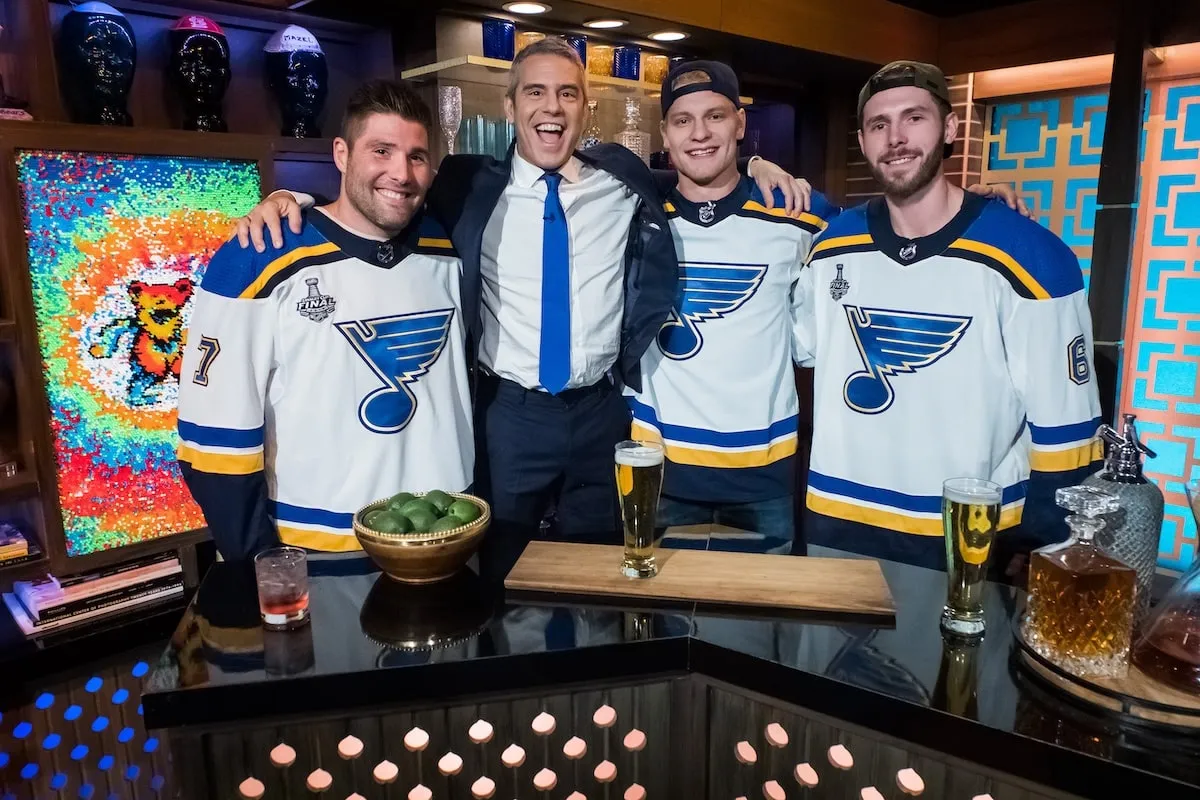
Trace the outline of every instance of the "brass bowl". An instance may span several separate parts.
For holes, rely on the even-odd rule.
[[[466,494],[447,492],[453,499],[469,501],[481,509],[481,515],[475,521],[450,530],[426,533],[384,533],[366,527],[361,520],[372,511],[384,508],[390,498],[373,502],[356,512],[353,519],[355,535],[364,551],[383,572],[393,579],[407,583],[431,583],[449,578],[463,568],[480,545],[491,519],[490,505],[478,497]],[[415,498],[423,497],[426,493],[412,493]]]

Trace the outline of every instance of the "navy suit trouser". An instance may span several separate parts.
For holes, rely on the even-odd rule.
[[[484,539],[493,558],[511,565],[530,540],[538,535],[539,527],[548,510],[554,509],[553,531],[556,538],[578,541],[621,543],[619,505],[615,487],[614,446],[630,434],[631,415],[619,391],[607,377],[592,387],[569,389],[556,396],[525,389],[516,383],[481,373],[477,391],[476,410],[476,489],[492,506],[493,528]]]

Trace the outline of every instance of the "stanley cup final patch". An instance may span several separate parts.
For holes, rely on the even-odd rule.
[[[308,294],[297,303],[297,310],[300,315],[318,323],[324,320],[334,313],[336,302],[333,296],[322,294],[318,286],[319,278],[311,277],[305,280],[308,290]]]
[[[835,278],[831,280],[829,288],[831,297],[835,301],[839,301],[849,292],[850,286],[849,282],[843,277],[844,265],[837,263],[836,268],[837,273]]]

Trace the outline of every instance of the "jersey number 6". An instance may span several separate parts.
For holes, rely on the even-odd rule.
[[[202,386],[208,386],[208,372],[220,351],[220,346],[217,339],[209,337],[201,337],[197,347],[201,353],[200,361],[193,377],[193,383]]]

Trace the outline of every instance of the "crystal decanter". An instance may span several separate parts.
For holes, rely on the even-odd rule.
[[[625,127],[617,136],[616,142],[625,147],[641,158],[649,166],[650,146],[651,134],[640,130],[641,116],[640,104],[637,98],[630,97],[626,99],[625,116]]]
[[[1079,677],[1123,677],[1127,672],[1135,605],[1136,573],[1134,569],[1106,554],[1095,544],[1094,537],[1106,524],[1099,516],[1116,511],[1119,503],[1115,495],[1093,487],[1075,486],[1056,491],[1056,503],[1074,513],[1066,519],[1072,535],[1067,541],[1040,548],[1031,554],[1029,573],[1029,609],[1022,628],[1026,640],[1036,652],[1061,668]]]

